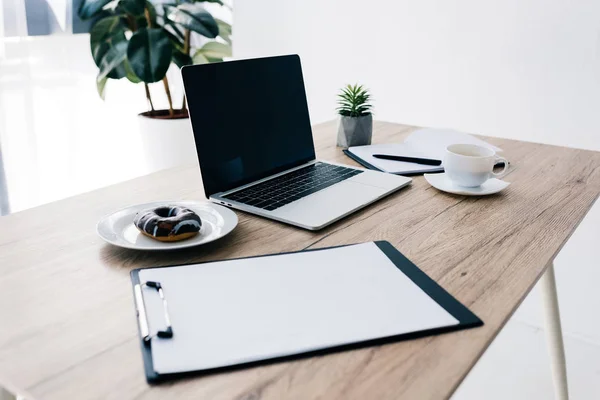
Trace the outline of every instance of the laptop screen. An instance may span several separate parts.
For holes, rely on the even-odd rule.
[[[207,64],[184,67],[182,73],[206,197],[243,185],[310,161],[315,158],[314,147],[300,62],[298,55],[285,56]]]

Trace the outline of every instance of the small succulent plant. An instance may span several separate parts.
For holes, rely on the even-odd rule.
[[[338,104],[337,111],[340,115],[348,117],[358,117],[370,115],[372,106],[370,102],[371,95],[367,89],[362,85],[354,84],[356,85],[348,85],[342,89],[338,95]]]

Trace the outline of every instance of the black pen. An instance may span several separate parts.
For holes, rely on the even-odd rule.
[[[387,160],[398,161],[413,163],[434,166],[439,166],[443,163],[441,160],[421,158],[390,155],[380,154],[374,154],[373,157],[375,158]]]

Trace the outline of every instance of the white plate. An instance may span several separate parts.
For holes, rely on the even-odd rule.
[[[445,173],[439,173],[435,174],[424,174],[425,179],[434,187],[439,190],[453,194],[471,196],[478,196],[495,194],[501,191],[510,185],[510,183],[496,178],[491,178],[480,186],[471,188],[463,187],[457,185],[450,180]]]
[[[181,249],[196,246],[214,241],[230,233],[236,226],[238,222],[237,215],[229,209],[209,202],[183,201],[164,201],[135,205],[122,209],[104,217],[97,223],[97,231],[101,238],[113,245],[126,248],[140,250],[168,250]],[[189,208],[200,216],[202,224],[199,234],[191,238],[176,242],[161,242],[143,235],[133,224],[134,217],[140,211],[165,205],[174,205]]]

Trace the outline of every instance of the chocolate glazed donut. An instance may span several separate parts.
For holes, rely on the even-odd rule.
[[[145,235],[157,240],[167,242],[183,240],[195,236],[200,231],[202,223],[200,217],[190,209],[178,206],[163,206],[153,209],[145,210],[138,213],[134,219],[134,225]]]

